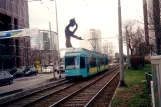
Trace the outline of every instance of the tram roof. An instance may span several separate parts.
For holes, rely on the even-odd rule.
[[[87,51],[85,52],[90,52],[103,55],[106,55],[98,52],[97,52],[85,49],[86,48],[66,48],[66,53],[71,53],[80,52]]]

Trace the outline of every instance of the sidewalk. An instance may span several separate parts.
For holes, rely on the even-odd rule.
[[[151,107],[151,103],[152,103],[151,99],[150,92],[148,92],[146,81],[145,74],[145,72],[150,71],[151,71],[151,66],[149,65],[145,65],[145,67],[139,70],[132,70],[132,69],[130,70],[126,69],[125,72],[125,79],[124,77],[125,83],[128,85],[124,87],[118,87],[115,94],[111,104],[110,106],[113,107]]]
[[[22,91],[27,90],[31,88],[32,88],[42,85],[49,83],[50,83],[49,79],[50,81],[53,77],[53,74],[52,73],[50,74],[39,74],[36,76],[27,77],[19,78],[14,80],[13,84],[4,86],[0,86],[0,97],[2,97],[6,95],[11,94]],[[57,73],[56,76],[57,80],[55,82],[61,80],[60,78],[59,80],[59,76]],[[64,75],[62,73],[62,79],[64,79]],[[55,81],[51,81],[53,82]]]

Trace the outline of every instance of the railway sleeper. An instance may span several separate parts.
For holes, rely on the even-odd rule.
[[[72,104],[66,104],[61,107],[71,107],[74,105]],[[83,104],[75,104],[74,106],[79,106],[83,107],[85,105]]]

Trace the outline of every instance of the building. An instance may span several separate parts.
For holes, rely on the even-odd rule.
[[[84,39],[89,41],[84,42],[86,41],[80,41],[80,48],[83,48],[94,51],[99,52],[101,53],[102,51],[102,44],[101,31],[99,30],[93,29],[91,29],[87,31],[82,35],[83,40]]]
[[[1,47],[0,54],[0,69],[10,68],[18,66],[30,65],[29,58],[28,60],[27,56],[30,52],[30,38],[26,37],[24,37],[22,38],[5,39],[1,39],[0,42],[0,49]],[[16,29],[28,28],[29,26],[28,6],[28,4],[26,0],[0,0],[0,31],[4,31]]]
[[[35,35],[30,37],[31,43],[30,41],[31,45],[31,57],[32,55],[31,60],[32,58],[31,63],[33,64],[37,61],[38,61],[42,64],[40,65],[48,65],[53,62],[52,55],[52,47],[54,51],[54,57],[53,55],[55,62],[58,60],[58,47],[57,36],[56,32],[51,31],[51,37],[50,35],[50,31],[46,30],[38,30],[37,32],[37,29],[35,34],[37,35]]]
[[[0,31],[2,31],[14,29],[18,29],[27,28],[29,27],[29,23],[28,8],[28,4],[27,0],[0,0],[0,25],[1,23],[0,27]]]
[[[113,56],[114,54],[114,49],[115,47],[112,42],[108,41],[104,43],[103,46],[103,53],[108,55]]]

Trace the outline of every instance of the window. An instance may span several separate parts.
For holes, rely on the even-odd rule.
[[[7,10],[11,12],[13,11],[12,8],[12,1],[8,1],[7,6]]]
[[[84,69],[85,67],[85,58],[84,57],[80,57],[80,69]]]
[[[92,57],[88,57],[87,60],[88,66],[91,67],[96,67],[96,58]]]
[[[22,14],[21,12],[23,18],[25,16],[24,13],[25,15],[24,8],[25,7],[22,7],[22,12],[21,10]]]
[[[6,9],[6,0],[0,0],[0,8],[7,10]]]
[[[17,3],[16,10],[16,12],[19,16],[20,14],[20,7]]]
[[[65,59],[65,65],[66,69],[71,69],[75,68],[76,60],[76,56],[66,56]]]
[[[23,7],[21,5],[20,10],[20,16],[23,17]]]
[[[100,64],[103,65],[104,65],[104,58],[101,58],[100,60]]]
[[[108,61],[106,57],[105,59],[105,65],[109,64],[108,63]]]

